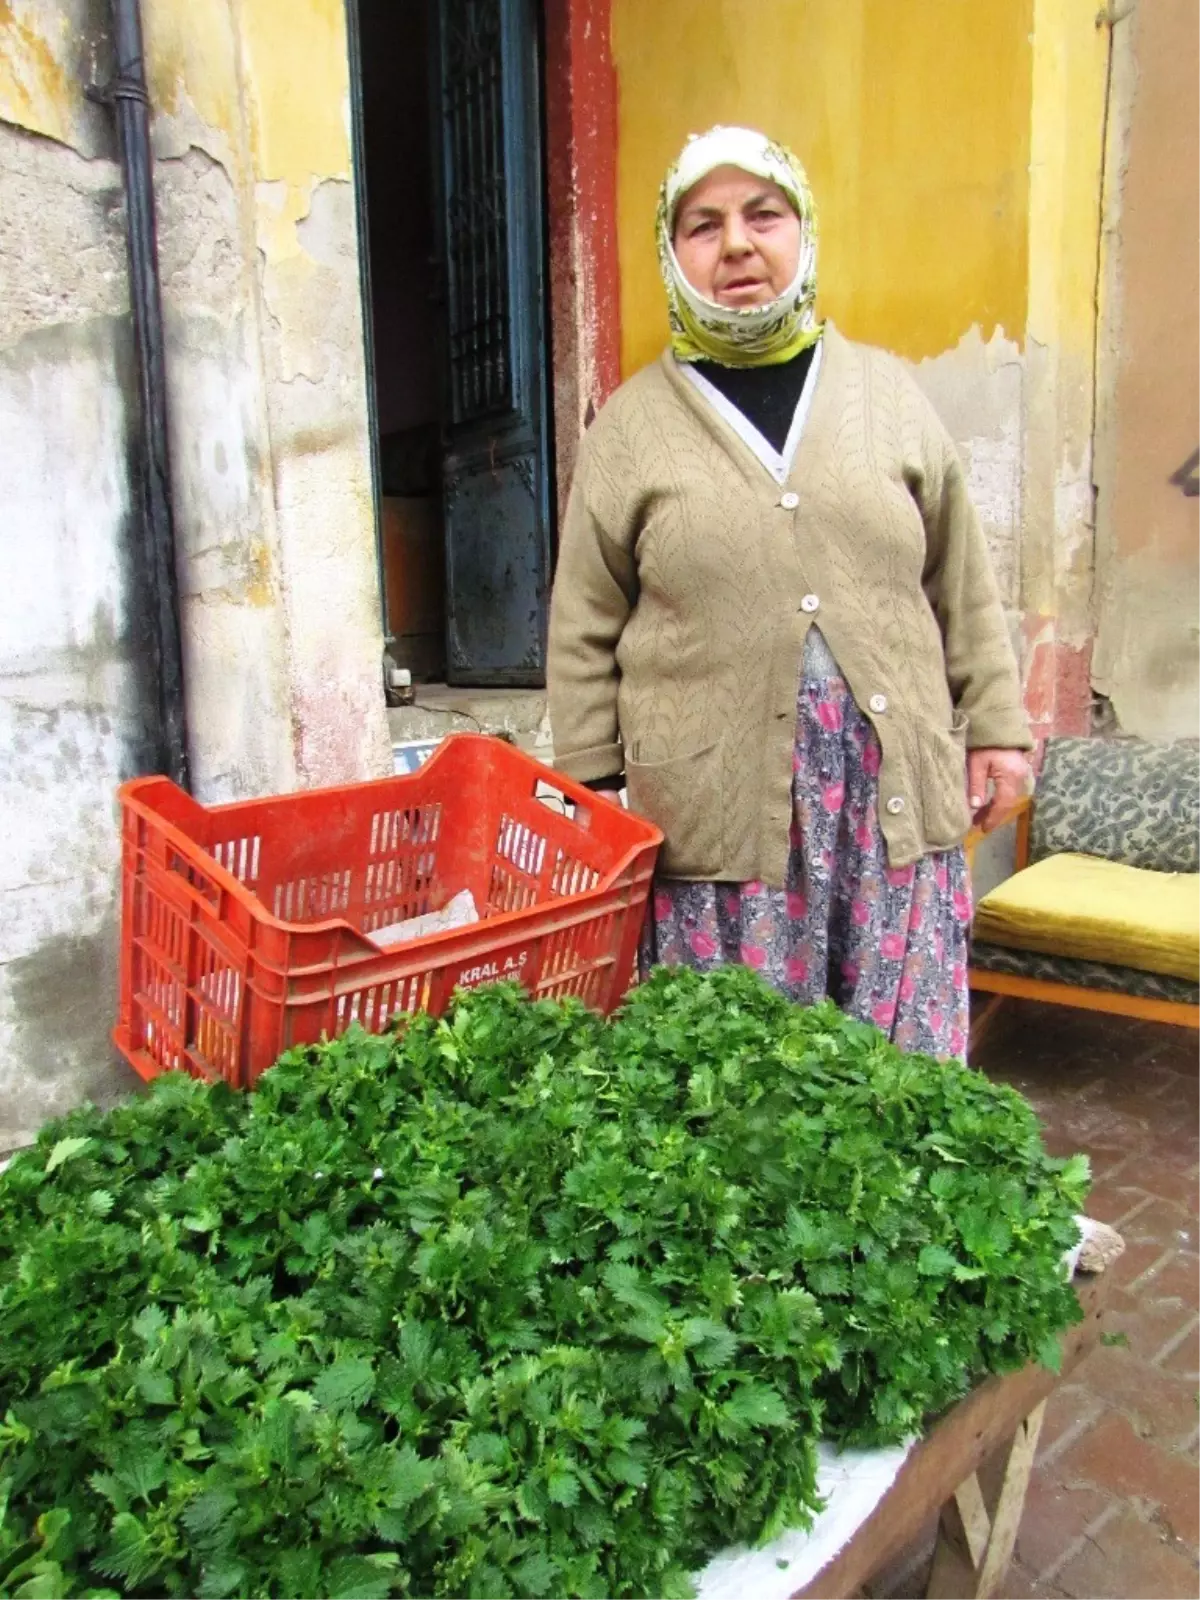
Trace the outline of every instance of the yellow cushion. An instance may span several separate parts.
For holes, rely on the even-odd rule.
[[[1166,873],[1136,868],[1092,856],[1067,853],[1050,856],[1016,874],[981,899],[975,912],[974,937],[980,941],[1082,960],[1092,960],[1195,980],[1200,966],[1200,875]]]

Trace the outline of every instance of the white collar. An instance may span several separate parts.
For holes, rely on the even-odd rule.
[[[765,437],[725,395],[690,362],[677,363],[684,375],[750,449],[778,485],[787,482],[811,407],[823,355],[824,339],[816,344],[782,452],[777,451]]]

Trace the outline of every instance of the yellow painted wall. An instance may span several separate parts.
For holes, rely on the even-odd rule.
[[[1031,168],[1029,242],[1030,276],[1027,334],[1043,345],[1059,345],[1066,354],[1090,367],[1094,357],[1097,275],[1108,49],[1108,32],[1098,25],[1092,0],[1035,0],[1031,131],[1028,153]]]
[[[55,9],[35,0],[0,0],[0,120],[62,143],[79,143],[88,108],[80,93],[81,83],[89,81],[94,69],[84,58],[82,31],[66,5]]]
[[[657,355],[666,337],[665,312],[653,241],[654,199],[664,171],[688,134],[722,121],[761,127],[790,144],[808,167],[821,218],[820,307],[850,335],[916,359],[952,348],[975,323],[986,341],[997,327],[1020,341],[1026,326],[1033,0],[676,0],[612,0],[612,40],[619,90],[618,198],[623,370],[627,374]]]

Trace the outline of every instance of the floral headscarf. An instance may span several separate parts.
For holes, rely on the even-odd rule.
[[[672,350],[679,361],[709,359],[734,368],[784,364],[821,337],[821,326],[815,318],[817,222],[814,204],[802,164],[785,146],[754,130],[717,125],[704,134],[692,136],[667,174],[660,191],[657,219],[658,252],[668,300]],[[675,255],[672,240],[676,209],[681,197],[705,175],[722,165],[731,165],[779,185],[802,223],[797,275],[784,293],[764,306],[725,307],[703,296],[688,283]]]

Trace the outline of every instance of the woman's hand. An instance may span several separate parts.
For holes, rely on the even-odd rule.
[[[968,796],[974,824],[987,832],[999,825],[1007,814],[1029,791],[1031,768],[1025,752],[1016,749],[994,748],[978,748],[967,753],[967,774]],[[988,794],[989,780],[994,788],[989,800]]]

